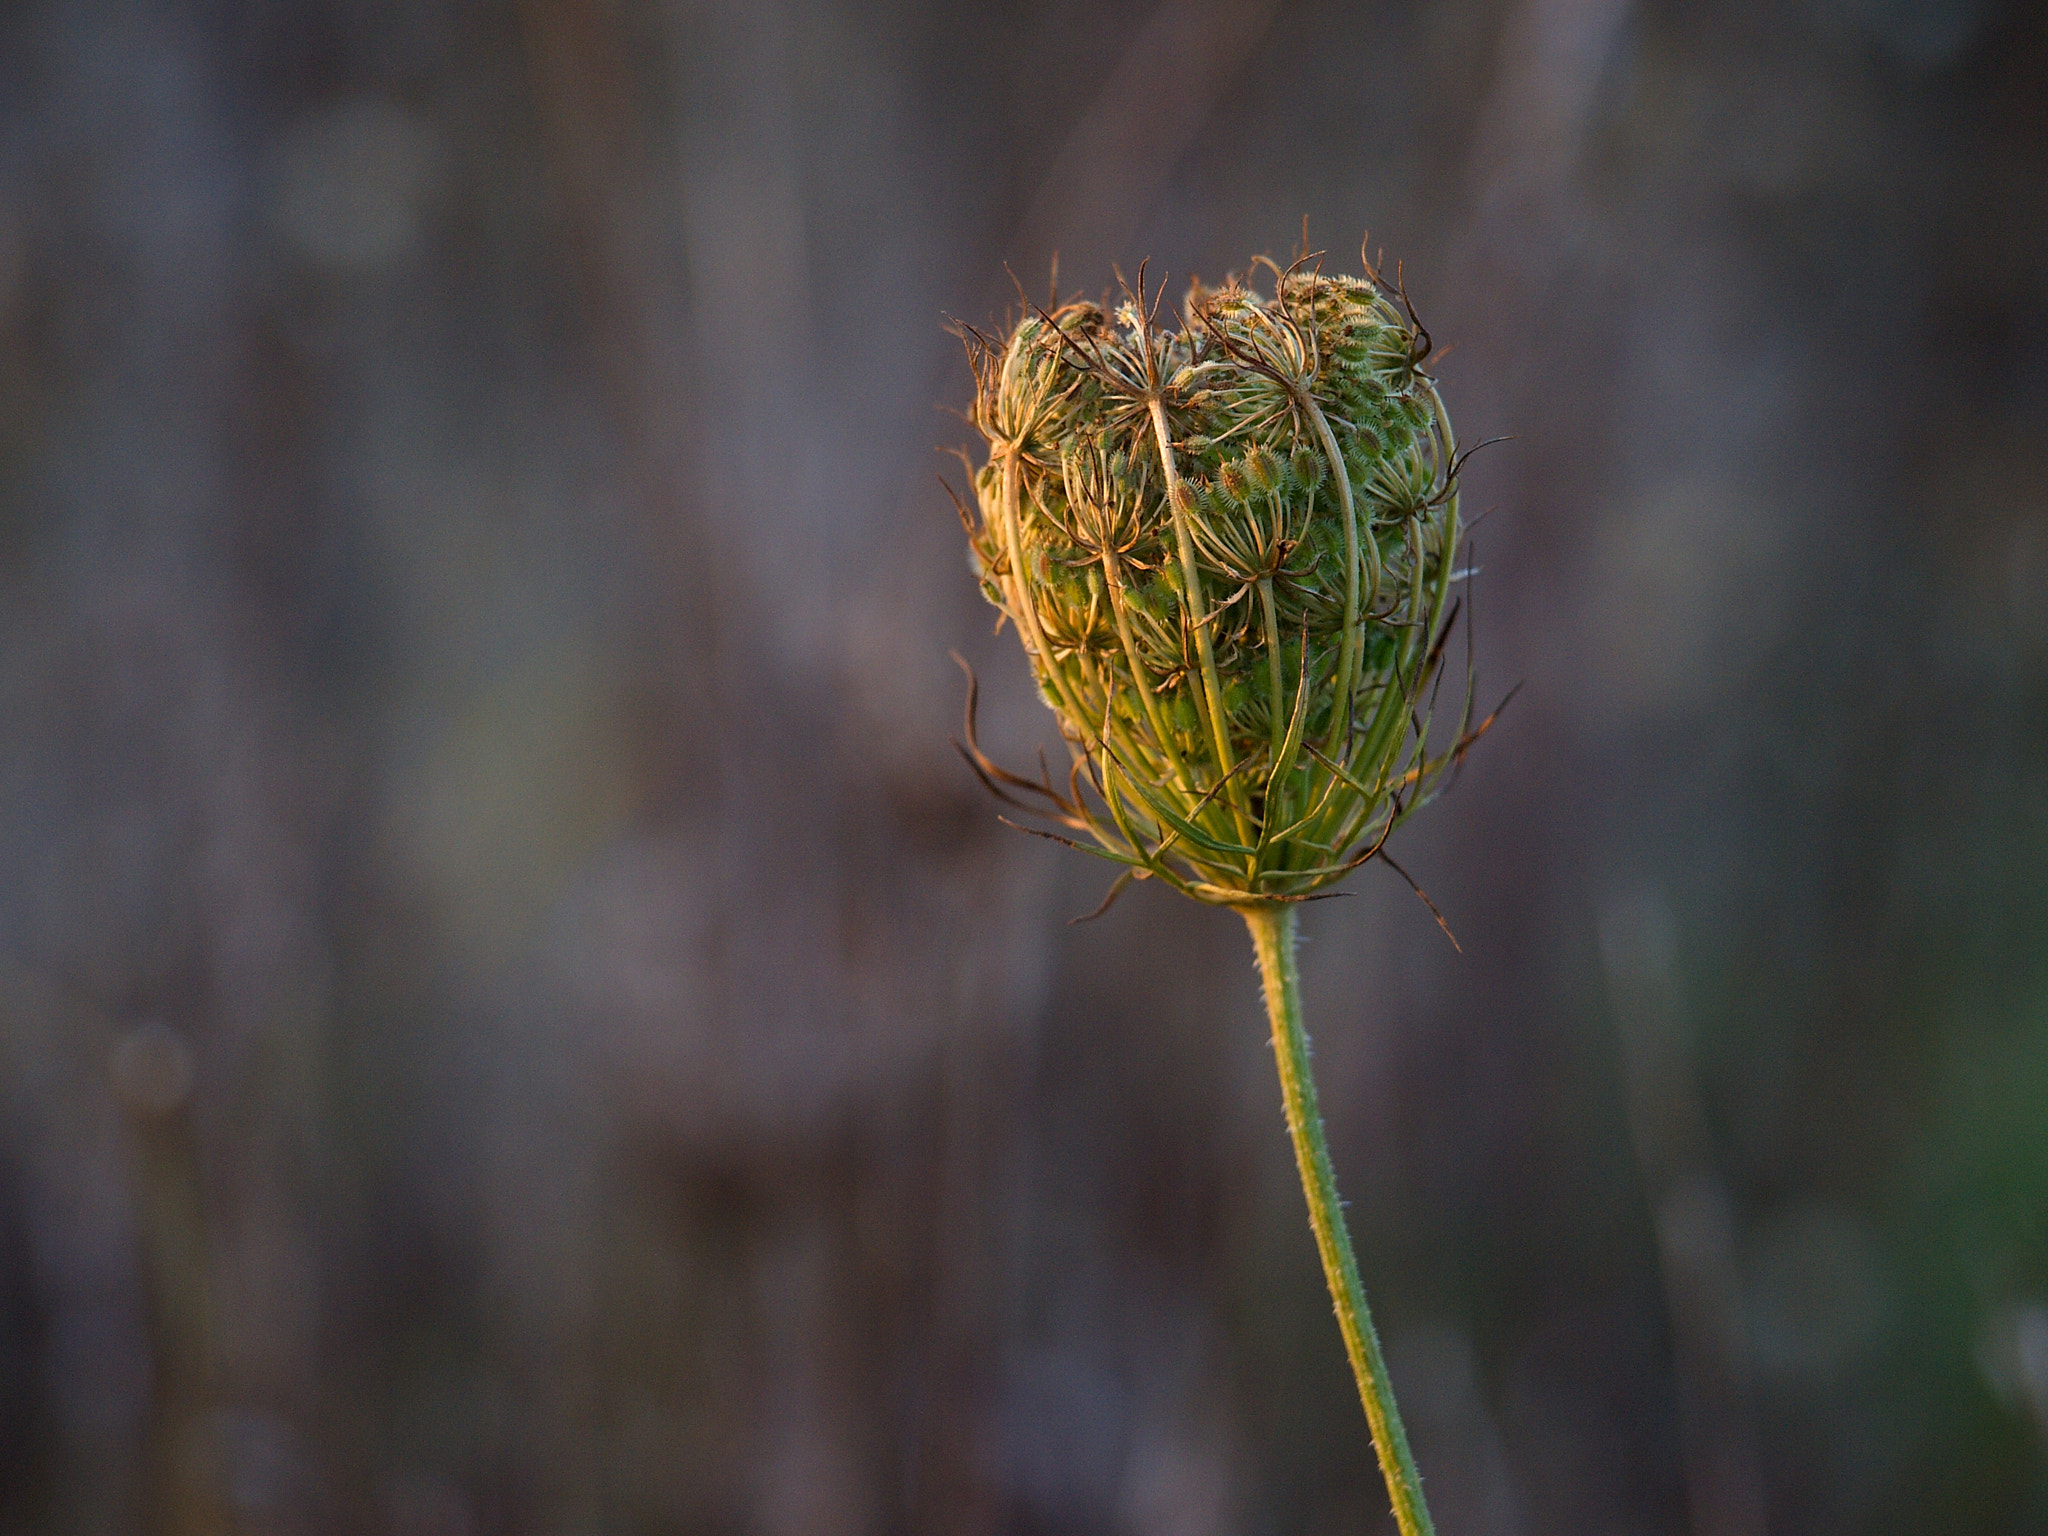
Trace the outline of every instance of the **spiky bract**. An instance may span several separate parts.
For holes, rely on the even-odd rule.
[[[983,592],[1017,625],[1039,685],[1075,755],[1066,790],[1001,773],[969,741],[970,756],[999,793],[1028,790],[1130,876],[1159,878],[1203,901],[1238,906],[1302,899],[1366,861],[1422,802],[1467,741],[1469,687],[1448,749],[1431,753],[1431,721],[1460,533],[1453,432],[1426,363],[1430,339],[1405,302],[1393,303],[1380,282],[1270,264],[1274,293],[1264,297],[1244,278],[1188,293],[1182,330],[1162,327],[1141,279],[1112,311],[1084,301],[1028,310],[1005,339],[965,330],[977,385],[972,418],[990,451],[973,478],[980,512],[969,533]]]

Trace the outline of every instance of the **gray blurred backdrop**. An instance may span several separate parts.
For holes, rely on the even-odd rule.
[[[1103,867],[1006,830],[950,747],[972,661],[991,750],[1018,764],[1054,741],[1015,646],[974,591],[936,449],[964,442],[968,374],[943,317],[998,324],[1020,281],[1097,292],[1148,255],[1170,292],[1308,242],[1353,271],[1362,234],[1406,268],[1464,441],[1515,433],[1468,468],[1482,700],[1526,685],[1455,791],[1394,848],[1449,916],[1463,954],[1383,867],[1305,915],[1305,990],[1349,1213],[1444,1535],[2048,1532],[2048,20],[2022,0],[1138,1],[973,7],[822,0],[16,0],[0,14],[0,1533],[1324,1536],[1391,1529],[1294,1183],[1245,935],[1232,918],[1142,887],[1089,927]]]

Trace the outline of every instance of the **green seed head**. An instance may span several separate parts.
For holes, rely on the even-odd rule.
[[[1428,333],[1377,281],[1267,265],[1275,277],[1270,296],[1241,279],[1188,293],[1181,330],[1162,325],[1142,285],[1113,310],[1081,302],[1026,314],[1004,339],[966,332],[977,384],[973,419],[990,452],[975,480],[974,564],[984,592],[1014,623],[1076,760],[1068,790],[1005,776],[969,745],[977,767],[1002,791],[1029,791],[1130,875],[1159,878],[1204,901],[1243,907],[1305,898],[1374,855],[1392,828],[1425,801],[1469,739],[1471,689],[1458,689],[1448,748],[1430,750],[1459,530],[1454,437],[1426,361]]]

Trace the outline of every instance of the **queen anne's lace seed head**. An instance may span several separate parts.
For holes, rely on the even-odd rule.
[[[1142,280],[1113,310],[1081,301],[1028,311],[1004,339],[965,330],[977,384],[973,420],[990,452],[973,481],[980,517],[969,522],[974,566],[985,595],[1016,624],[1039,685],[1076,757],[1067,788],[1005,775],[969,744],[974,764],[1007,799],[1027,791],[1133,876],[1156,876],[1205,901],[1241,906],[1306,897],[1372,856],[1469,743],[1470,687],[1458,690],[1449,748],[1429,749],[1460,532],[1454,438],[1427,363],[1431,342],[1401,292],[1390,298],[1376,272],[1361,280],[1265,263],[1275,279],[1271,297],[1241,278],[1188,292],[1181,330],[1164,326]]]

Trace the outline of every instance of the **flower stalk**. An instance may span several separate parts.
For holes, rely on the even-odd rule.
[[[1263,981],[1286,1117],[1321,1262],[1401,1536],[1433,1536],[1433,1528],[1365,1295],[1352,1246],[1343,1218],[1309,1060],[1310,1046],[1302,1018],[1296,962],[1296,916],[1292,907],[1266,906],[1244,910]]]

